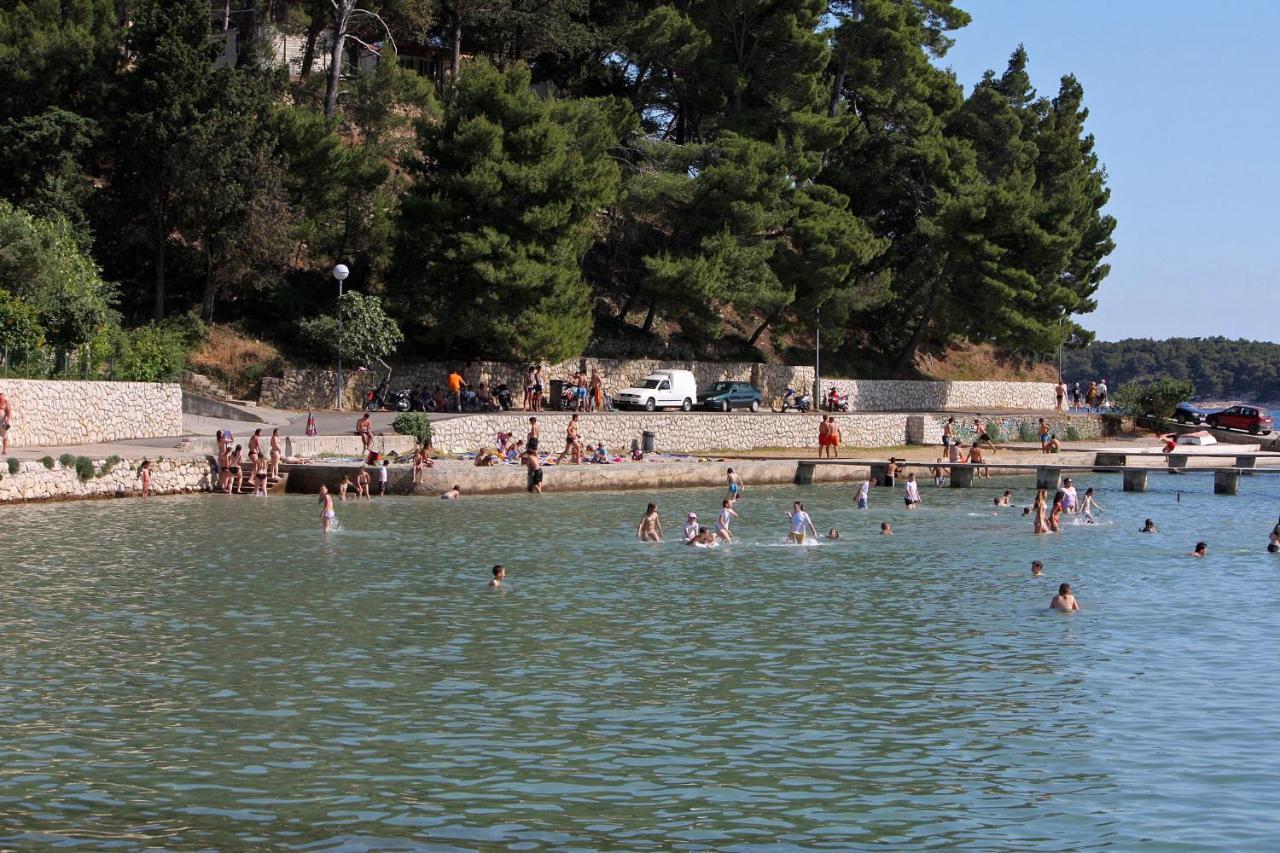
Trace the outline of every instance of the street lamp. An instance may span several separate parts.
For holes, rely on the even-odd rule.
[[[332,276],[338,283],[338,298],[337,321],[338,336],[337,349],[337,407],[340,412],[343,407],[342,354],[342,331],[341,300],[343,292],[343,283],[349,274],[349,268],[343,264],[339,263],[332,269]]]

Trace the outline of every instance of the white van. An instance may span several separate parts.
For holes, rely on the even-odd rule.
[[[697,400],[697,392],[696,381],[692,372],[685,370],[657,370],[648,375],[638,386],[623,389],[614,398],[614,406],[619,409],[643,409],[647,411],[653,411],[657,409],[678,407],[689,412]]]

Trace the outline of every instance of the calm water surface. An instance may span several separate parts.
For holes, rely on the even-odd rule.
[[[1015,509],[993,510],[991,490],[926,490],[923,510],[904,512],[897,490],[878,490],[870,512],[853,510],[848,487],[754,488],[740,502],[739,543],[716,551],[638,544],[633,531],[646,501],[656,500],[673,535],[689,509],[714,520],[719,490],[434,500],[404,497],[339,508],[342,531],[321,536],[313,499],[196,497],[0,508],[0,846],[335,849],[690,849],[761,850],[959,845],[982,848],[1273,849],[1280,832],[1280,654],[1280,559],[1263,551],[1280,508],[1280,477],[1249,477],[1237,498],[1211,496],[1207,477],[1152,477],[1152,493],[1121,495],[1117,478],[1096,476],[1104,522],[1037,539]],[[783,547],[784,509],[802,495],[822,530],[836,525],[846,538],[814,548]],[[1072,582],[1085,610],[1069,617],[1044,610],[1059,582]],[[490,564],[507,563],[510,589],[498,595],[484,589]],[[1183,557],[1198,538],[1210,542],[1209,560]],[[1163,527],[1156,537],[1135,533],[1147,515]],[[1029,577],[1030,559],[1046,561],[1045,578]],[[881,520],[894,522],[894,538],[873,535]]]

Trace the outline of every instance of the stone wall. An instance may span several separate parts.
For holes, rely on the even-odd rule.
[[[580,431],[585,442],[594,444],[603,439],[612,452],[624,451],[647,430],[655,433],[657,449],[662,452],[685,452],[715,450],[750,450],[774,447],[815,447],[819,416],[794,413],[782,415],[663,412],[595,415],[580,418]],[[871,414],[836,414],[844,446],[867,448],[895,447],[910,444],[940,445],[945,415]],[[521,439],[528,433],[528,416],[520,412],[452,418],[433,422],[433,446],[441,452],[465,452],[493,446],[498,432],[509,432]],[[1065,439],[1068,426],[1075,426],[1079,439],[1090,440],[1101,437],[1101,418],[1090,415],[1061,415],[1046,419],[1061,438]],[[543,450],[558,452],[563,448],[569,414],[543,413],[539,415]],[[1038,425],[1037,416],[1004,415],[982,419],[996,422],[1002,441],[1018,441],[1020,424]],[[973,438],[972,419],[957,418],[955,433],[962,441]]]
[[[1045,411],[1054,409],[1055,401],[1052,383],[1008,382],[859,380],[823,377],[824,390],[834,385],[849,396],[856,411],[1019,410]],[[626,360],[583,358],[544,367],[544,380],[567,379],[575,370],[599,370],[609,395],[638,382],[655,369],[688,369],[695,374],[699,389],[719,380],[750,381],[762,390],[767,400],[781,395],[788,387],[810,391],[814,378],[813,366],[791,366],[741,362],[688,362],[657,360]],[[280,378],[263,379],[261,404],[294,409],[321,409],[334,407],[337,375],[333,370],[289,370]],[[521,403],[525,373],[521,365],[498,362],[472,362],[458,366],[467,382],[474,386],[485,383],[493,387],[505,383],[512,389],[516,405]],[[433,388],[443,385],[446,375],[456,365],[440,362],[393,365],[392,389],[408,388],[421,383]],[[347,374],[344,393],[344,407],[356,410],[367,392],[378,384],[381,376],[368,372]]]
[[[182,435],[182,391],[177,384],[84,381],[0,379],[0,392],[7,394],[13,410],[10,445],[14,447],[81,445],[100,442]]]
[[[111,465],[106,459],[93,459],[95,476],[83,482],[73,467],[65,467],[55,460],[50,468],[40,461],[19,461],[17,473],[11,473],[8,466],[0,464],[0,502],[121,496],[136,494],[142,486],[136,471],[143,460],[137,459],[120,460]],[[152,460],[152,491],[156,494],[170,494],[211,490],[211,466],[208,460],[188,459]]]

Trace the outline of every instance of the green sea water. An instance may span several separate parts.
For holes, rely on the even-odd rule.
[[[712,849],[751,851],[965,846],[982,849],[1273,849],[1280,832],[1280,557],[1264,550],[1280,509],[1280,477],[1246,477],[1239,497],[1212,496],[1208,477],[1153,477],[1149,494],[1121,494],[1117,477],[1089,476],[1104,508],[1099,525],[1067,524],[1059,535],[1035,537],[1017,509],[992,508],[996,488],[924,490],[924,507],[908,513],[897,490],[877,489],[870,511],[857,511],[847,486],[748,488],[732,546],[710,551],[637,542],[633,532],[647,501],[657,501],[672,540],[689,509],[712,521],[722,495],[717,489],[463,499],[394,498],[337,508],[342,530],[323,536],[314,498],[204,496],[0,508],[0,847],[359,850]],[[785,547],[786,508],[798,496],[840,542]],[[1071,617],[1046,611],[1061,581],[1072,583],[1084,609]],[[508,566],[508,589],[496,594],[485,588],[493,562]],[[994,483],[1030,501],[1025,479]],[[1155,537],[1136,533],[1146,516],[1162,527]],[[1183,556],[1203,538],[1209,558]],[[1043,579],[1028,574],[1034,558],[1047,564]],[[874,535],[885,519],[897,535]]]

